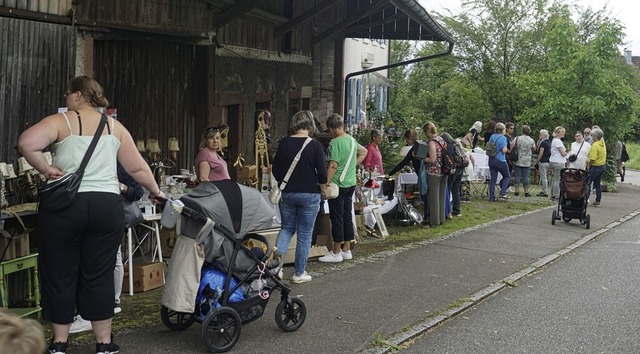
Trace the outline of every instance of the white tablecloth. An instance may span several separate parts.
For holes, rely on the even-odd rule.
[[[397,190],[402,190],[402,185],[408,185],[406,184],[416,185],[418,182],[418,178],[416,173],[415,172],[412,172],[408,173],[401,173],[398,175],[397,182],[397,187],[396,185]]]
[[[474,166],[474,174],[478,180],[484,180],[490,178],[490,171],[488,163],[488,155],[482,151],[478,153],[471,153],[475,163]]]

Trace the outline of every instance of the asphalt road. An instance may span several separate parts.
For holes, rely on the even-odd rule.
[[[588,236],[619,228],[619,219],[631,214],[638,215],[638,205],[636,195],[640,195],[640,188],[630,184],[640,182],[640,174],[629,173],[624,183],[620,185],[620,193],[607,193],[603,198],[603,207],[590,209],[592,230],[588,230],[577,222],[550,224],[550,208],[514,217],[505,218],[438,239],[363,258],[357,257],[326,272],[315,274],[312,282],[293,286],[293,295],[302,295],[308,309],[306,323],[297,332],[283,333],[274,322],[274,314],[280,297],[271,300],[262,319],[242,327],[241,339],[230,352],[237,353],[388,353],[397,346],[412,342],[413,338],[443,321],[445,330],[449,325],[448,315],[457,320],[463,317],[449,314],[470,306],[485,307],[481,299],[497,291],[497,299],[505,292],[502,288],[513,282],[519,285],[515,290],[522,289],[521,278],[537,270],[553,269],[559,262],[546,264],[575,248],[581,253]],[[201,325],[196,324],[187,330],[174,332],[159,324],[118,334],[115,339],[125,353],[206,353],[200,339]],[[523,327],[518,327],[524,318],[535,316],[539,310],[565,299],[570,304],[582,299],[558,287],[537,306],[524,308],[497,318],[505,329],[520,329],[517,336],[522,337]],[[94,345],[73,345],[69,353],[94,353]],[[596,291],[593,299],[584,298],[587,304],[608,300]],[[580,280],[595,271],[586,265],[587,271],[573,276]],[[432,352],[429,342],[426,347],[415,347],[416,352]],[[518,352],[499,346],[489,351]],[[454,333],[448,340],[455,341],[464,337]],[[469,328],[469,334],[483,329]]]
[[[416,340],[404,353],[619,353],[640,353],[640,287],[638,283],[638,270],[640,266],[640,217],[636,216],[543,268],[511,288],[501,291]]]

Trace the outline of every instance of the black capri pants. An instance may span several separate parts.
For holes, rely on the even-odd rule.
[[[76,309],[84,319],[92,321],[106,320],[113,317],[115,300],[114,279],[114,270],[117,251],[122,239],[124,224],[122,201],[120,195],[114,193],[98,192],[79,192],[71,207],[56,213],[41,212],[38,216],[38,258],[41,290],[42,314],[45,320],[58,324],[67,324],[72,322]]]

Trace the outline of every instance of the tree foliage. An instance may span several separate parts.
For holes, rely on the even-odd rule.
[[[394,117],[402,115],[410,125],[421,126],[425,120],[433,119],[441,130],[447,130],[455,136],[461,136],[476,119],[485,122],[493,118],[529,125],[534,129],[547,128],[563,125],[570,131],[597,124],[604,128],[607,141],[621,138],[626,134],[640,134],[640,123],[638,123],[640,82],[637,68],[624,64],[618,49],[624,36],[620,22],[610,17],[605,8],[598,11],[580,8],[571,9],[555,0],[464,0],[459,14],[435,15],[456,41],[453,55],[392,70],[392,78],[396,83],[390,94],[390,111]],[[413,57],[425,56],[445,49],[442,44],[428,44],[418,49],[410,42],[392,42],[392,61],[398,62]]]
[[[555,125],[562,125],[569,130],[580,130],[587,126],[598,125],[604,129],[607,139],[620,139],[629,130],[635,121],[638,93],[634,90],[617,47],[622,44],[623,32],[619,21],[607,17],[601,12],[594,12],[590,10],[583,12],[577,21],[572,20],[568,7],[555,7],[550,10],[552,14],[542,42],[545,48],[545,60],[539,68],[519,75],[514,80],[526,104],[522,112],[521,119],[534,125],[551,128]]]

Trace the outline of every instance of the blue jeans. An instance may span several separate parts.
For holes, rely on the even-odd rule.
[[[490,172],[491,176],[489,188],[489,200],[496,200],[495,189],[497,181],[497,176],[499,172],[502,177],[500,189],[500,196],[504,196],[506,195],[510,180],[510,174],[509,167],[507,162],[501,161],[493,157],[489,157],[489,162]]]
[[[279,252],[285,256],[292,238],[295,233],[297,237],[294,266],[296,275],[300,275],[305,272],[309,250],[310,250],[313,231],[320,204],[320,194],[314,193],[294,193],[284,192],[279,206],[282,222],[281,229],[277,237],[276,246]]]
[[[522,179],[522,183],[524,187],[525,191],[525,193],[528,192],[530,171],[530,167],[528,167],[514,166],[515,178],[514,185],[517,192],[518,190],[521,178]]]
[[[602,194],[601,185],[601,181],[606,165],[600,166],[591,166],[589,170],[588,178],[589,184],[589,195],[591,192],[592,188],[595,188],[596,193],[596,197],[595,201],[600,203]]]

